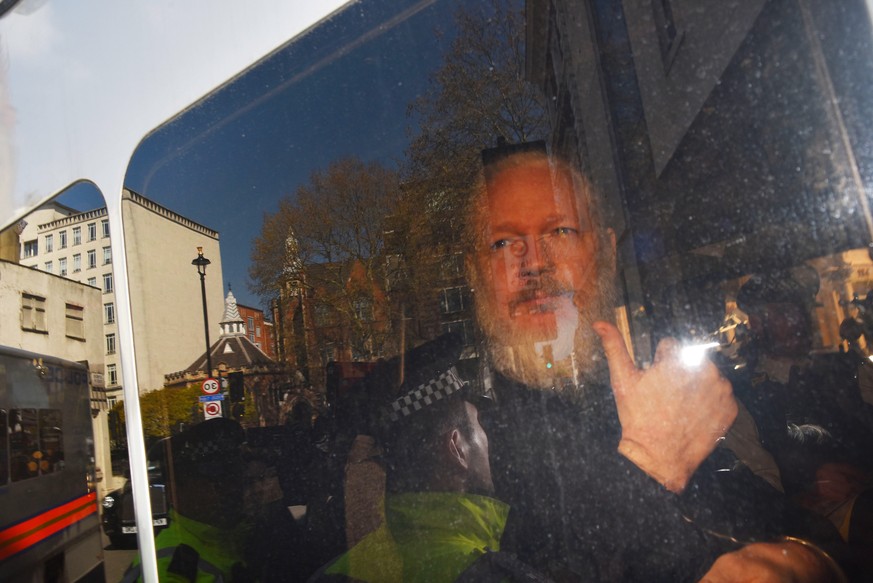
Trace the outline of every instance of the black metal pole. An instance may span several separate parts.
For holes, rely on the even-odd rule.
[[[208,320],[206,296],[205,285],[205,278],[206,268],[211,262],[203,256],[203,247],[197,247],[198,256],[190,263],[196,267],[200,277],[203,311],[207,366],[206,377],[211,379],[212,373],[212,364],[210,350],[210,344],[208,328]]]
[[[206,348],[207,370],[207,378],[212,377],[212,364],[210,350],[211,345],[210,342],[208,328],[208,320],[206,296],[205,285],[205,268],[202,271],[198,270],[200,277],[202,300],[203,309],[204,327]]]

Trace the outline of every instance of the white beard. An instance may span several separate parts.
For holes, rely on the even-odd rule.
[[[495,308],[477,303],[477,318],[486,336],[485,348],[491,364],[497,372],[533,388],[578,391],[591,383],[604,383],[607,379],[607,372],[599,338],[592,328],[593,323],[600,320],[613,321],[614,291],[609,277],[601,277],[589,292],[586,300],[578,300],[578,294],[571,294],[571,301],[562,302],[555,311],[557,332],[553,338],[538,338],[513,329],[504,317],[494,314]]]

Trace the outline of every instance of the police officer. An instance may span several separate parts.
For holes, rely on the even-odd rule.
[[[239,424],[229,419],[217,418],[200,423],[170,439],[166,452],[167,483],[171,501],[168,527],[159,534],[155,541],[160,581],[203,583],[242,581],[248,579],[242,558],[246,532],[242,526],[244,485],[243,459],[241,453],[245,433]],[[128,583],[141,580],[141,567],[137,557],[121,581]]]
[[[507,505],[491,497],[493,490],[488,452],[488,439],[479,422],[476,392],[465,378],[458,361],[461,345],[457,336],[448,335],[407,353],[405,360],[396,359],[375,370],[360,389],[376,396],[371,429],[382,453],[379,459],[385,468],[385,515],[381,525],[344,554],[318,572],[310,581],[325,582],[354,580],[373,583],[483,581],[547,581],[512,557],[497,552],[508,512]],[[396,381],[403,375],[402,385]]]

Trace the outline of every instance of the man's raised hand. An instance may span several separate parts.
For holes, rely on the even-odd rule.
[[[730,384],[708,360],[696,366],[683,365],[680,355],[681,347],[675,339],[665,339],[659,343],[652,366],[645,370],[638,369],[629,355],[621,334],[615,326],[606,322],[596,322],[593,327],[600,337],[608,362],[611,382],[622,430],[618,451],[671,492],[681,492],[700,463],[712,452],[733,422],[738,412]]]

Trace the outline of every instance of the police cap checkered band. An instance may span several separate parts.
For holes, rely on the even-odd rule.
[[[213,439],[194,441],[189,441],[182,446],[178,454],[191,462],[208,461],[216,459],[220,459],[239,447],[239,442],[236,440],[227,436],[221,436]]]
[[[443,399],[465,387],[467,383],[459,378],[455,367],[451,367],[436,377],[417,386],[404,395],[393,401],[387,408],[391,421],[396,421]]]
[[[228,419],[220,418],[206,421],[193,426],[172,437],[172,443],[173,455],[180,461],[196,464],[222,462],[233,457],[240,452],[240,448],[244,440],[244,432],[237,422]]]

